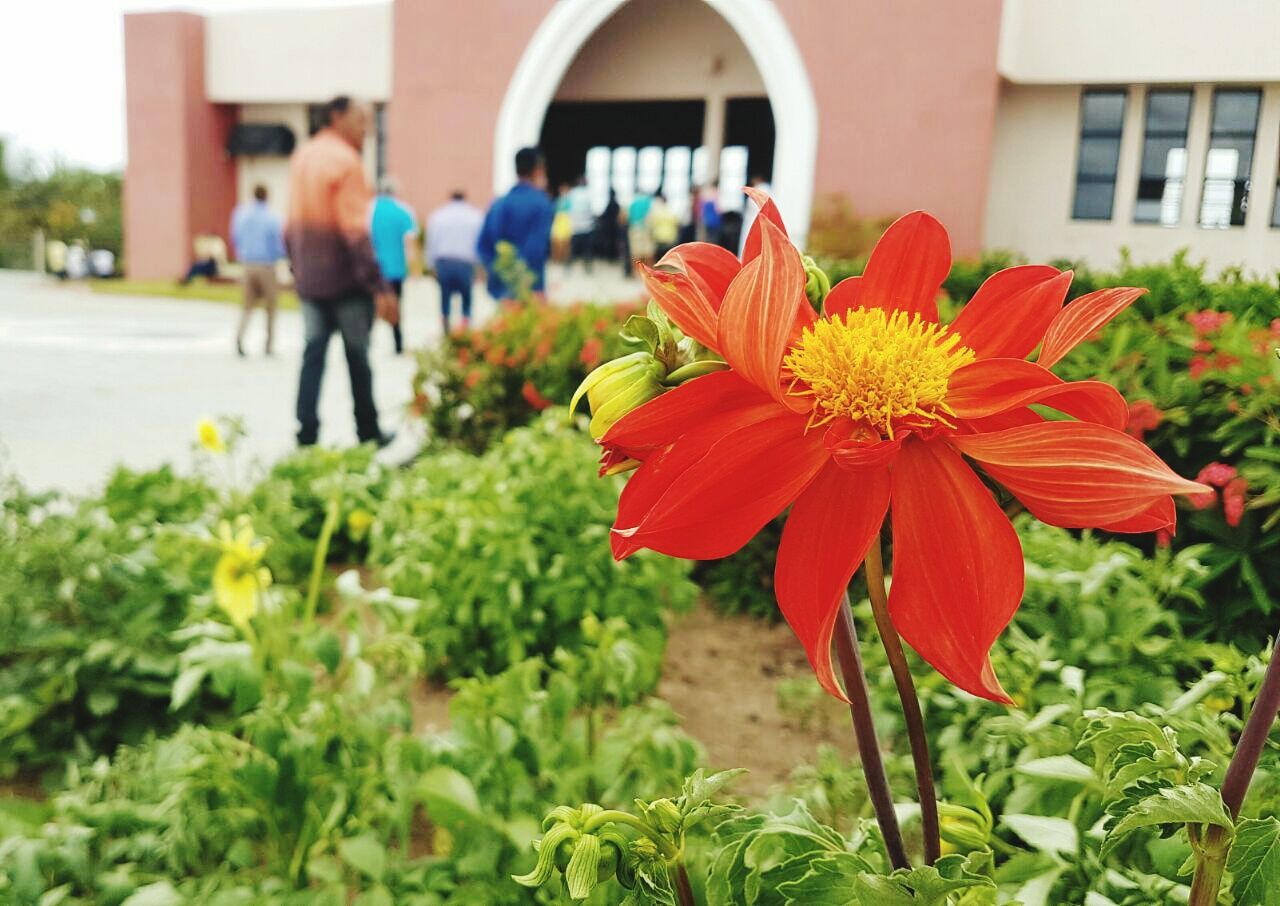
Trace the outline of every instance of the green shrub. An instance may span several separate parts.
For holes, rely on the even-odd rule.
[[[621,563],[613,561],[608,537],[621,480],[596,478],[597,447],[558,409],[529,427],[508,432],[488,453],[478,457],[454,449],[427,457],[394,479],[372,529],[369,561],[396,593],[422,600],[419,628],[432,674],[450,677],[495,673],[531,656],[550,657],[558,645],[572,650],[581,644],[582,617],[624,617],[655,660],[646,666],[650,687],[656,680],[666,610],[688,606],[695,594],[685,562],[643,554]]]
[[[430,440],[481,453],[508,429],[529,423],[539,411],[553,405],[567,405],[575,389],[594,366],[633,350],[617,334],[628,317],[640,311],[641,305],[577,305],[565,308],[539,303],[506,303],[498,316],[477,330],[452,332],[438,348],[421,352],[414,382],[415,408],[426,419]]]

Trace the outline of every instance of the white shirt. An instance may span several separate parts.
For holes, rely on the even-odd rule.
[[[454,200],[435,210],[427,221],[427,239],[426,258],[433,268],[440,259],[453,259],[475,264],[477,260],[476,245],[482,228],[484,216],[480,210],[464,201]]]

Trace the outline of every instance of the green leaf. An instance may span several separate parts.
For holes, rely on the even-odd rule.
[[[173,886],[169,881],[160,881],[139,887],[122,902],[119,906],[180,906],[187,901]]]
[[[1023,814],[1006,814],[1001,816],[1001,822],[1011,829],[1034,849],[1054,855],[1073,855],[1078,851],[1079,843],[1078,830],[1073,823],[1063,818]]]
[[[419,779],[416,789],[417,794],[434,820],[443,824],[454,824],[479,818],[483,812],[475,788],[467,777],[454,769],[438,765],[424,773]]]
[[[387,855],[385,847],[379,839],[371,835],[356,836],[339,841],[337,848],[338,854],[347,864],[376,881],[382,881],[385,872]]]
[[[564,874],[566,888],[571,899],[586,899],[597,884],[599,864],[601,859],[601,850],[600,839],[597,835],[588,833],[579,835]]]
[[[1017,772],[1032,777],[1090,784],[1096,782],[1096,776],[1090,767],[1069,755],[1060,755],[1039,758],[1016,765]]]
[[[994,881],[984,872],[990,869],[990,853],[975,853],[969,858],[959,855],[943,856],[934,866],[899,870],[887,877],[863,873],[856,881],[857,902],[865,906],[946,906],[952,894],[979,888],[995,889]]]
[[[1232,890],[1236,903],[1242,906],[1280,906],[1280,820],[1273,816],[1260,819],[1243,819],[1236,826],[1235,840],[1230,853],[1228,867],[1232,874]]]
[[[179,674],[174,683],[171,695],[170,710],[177,711],[189,702],[199,688],[207,673],[207,667],[202,664],[186,668]]]
[[[777,891],[787,897],[787,906],[845,906],[856,901],[856,881],[859,874],[870,870],[870,866],[860,857],[852,853],[829,853],[809,862],[807,872],[801,878],[779,884]]]
[[[1233,824],[1218,791],[1205,784],[1197,782],[1178,786],[1163,787],[1127,806],[1123,814],[1108,833],[1102,847],[1102,855],[1105,859],[1119,842],[1130,833],[1140,828],[1165,825],[1195,824],[1220,826],[1230,830]]]

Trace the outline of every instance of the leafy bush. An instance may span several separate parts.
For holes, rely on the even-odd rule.
[[[158,488],[178,486],[127,478],[118,472],[105,503],[89,500],[77,506],[55,497],[32,497],[15,487],[0,508],[0,712],[0,775],[56,762],[72,752],[104,752],[123,742],[138,742],[150,731],[174,726],[178,716],[167,712],[169,689],[177,672],[180,646],[170,636],[185,620],[191,596],[207,587],[214,557],[207,545],[190,533],[151,521],[162,508],[181,514],[194,507],[184,492],[160,505]],[[119,489],[129,483],[147,487],[134,508],[123,505]]]
[[[617,334],[628,317],[640,311],[640,305],[577,305],[562,308],[542,303],[507,302],[498,316],[477,330],[452,332],[438,348],[421,352],[414,382],[415,408],[426,418],[430,439],[481,453],[508,429],[529,423],[539,411],[552,405],[567,405],[576,387],[594,366],[632,351]]]
[[[510,432],[487,453],[479,457],[455,450],[427,457],[394,480],[372,531],[369,561],[394,591],[423,601],[419,626],[432,674],[450,677],[495,673],[531,656],[550,658],[558,645],[573,650],[581,644],[581,619],[586,615],[625,618],[651,660],[644,666],[649,687],[655,682],[664,638],[664,611],[689,605],[695,595],[686,563],[644,554],[618,564],[612,556],[607,535],[621,482],[595,477],[596,448],[562,411],[549,414],[533,426]]]

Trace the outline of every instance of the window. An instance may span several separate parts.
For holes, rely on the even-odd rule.
[[[1187,159],[1187,137],[1192,98],[1191,90],[1153,90],[1147,93],[1144,141],[1134,217],[1136,222],[1174,226],[1180,221]]]
[[[1277,178],[1276,192],[1273,203],[1273,210],[1271,220],[1272,227],[1280,227],[1280,174]]]
[[[1249,182],[1261,94],[1258,89],[1218,89],[1214,95],[1209,148],[1207,153],[1200,216],[1200,226],[1211,228],[1225,228],[1244,224],[1248,206]]]
[[[1126,94],[1122,89],[1092,90],[1083,92],[1081,103],[1081,129],[1075,193],[1072,218],[1084,220],[1111,220],[1116,176],[1124,117]]]

